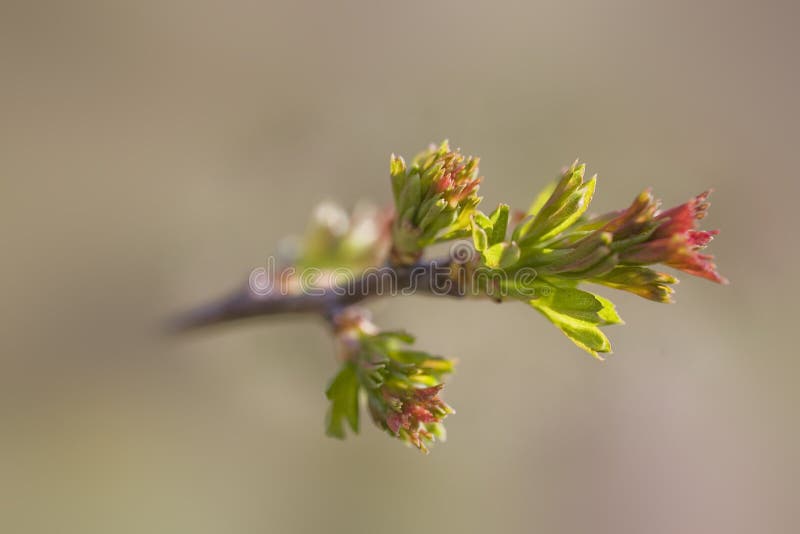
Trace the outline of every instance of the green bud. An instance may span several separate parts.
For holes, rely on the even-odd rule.
[[[576,180],[580,180],[583,175],[582,171],[574,173],[567,180],[566,190],[561,197],[555,198],[559,191],[559,186],[551,198],[535,217],[522,241],[527,243],[538,241],[544,241],[555,236],[573,224],[588,208],[595,190],[596,176],[584,184],[572,187]]]
[[[446,140],[438,147],[432,146],[415,157],[409,171],[400,157],[392,156],[390,166],[397,213],[404,217],[404,222],[417,227],[419,239],[413,247],[403,232],[408,233],[409,227],[397,224],[393,226],[393,260],[419,258],[425,246],[438,242],[463,236],[472,224],[469,219],[480,201],[477,192],[481,179],[478,175],[478,159],[464,156],[457,150],[452,152]],[[405,217],[413,207],[413,218]]]
[[[406,164],[402,157],[392,154],[390,160],[390,174],[393,194],[396,204],[399,200],[400,194],[405,184],[406,178]]]

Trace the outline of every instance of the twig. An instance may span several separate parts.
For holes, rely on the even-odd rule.
[[[328,318],[342,309],[371,297],[402,295],[414,293],[438,296],[463,297],[464,291],[451,276],[451,260],[430,262],[407,267],[386,267],[370,270],[343,285],[296,294],[284,294],[277,292],[261,295],[253,291],[249,284],[227,297],[192,310],[176,318],[170,325],[170,331],[181,332],[252,317],[287,314],[315,314]]]

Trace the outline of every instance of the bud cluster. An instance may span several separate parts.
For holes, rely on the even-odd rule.
[[[717,273],[712,257],[700,252],[718,232],[698,230],[696,222],[704,217],[709,206],[708,191],[675,208],[659,212],[659,204],[648,191],[641,193],[627,209],[592,217],[585,216],[596,189],[597,176],[585,179],[586,166],[576,161],[562,172],[560,179],[541,192],[526,212],[510,216],[510,208],[502,203],[489,216],[467,203],[460,213],[462,224],[443,235],[447,237],[471,236],[477,254],[468,263],[459,263],[456,267],[468,275],[480,271],[480,292],[497,301],[507,297],[526,302],[545,316],[575,343],[596,357],[611,350],[610,343],[599,327],[622,322],[612,303],[605,298],[578,288],[581,283],[593,283],[627,291],[658,302],[671,302],[675,277],[650,269],[650,265],[661,264],[719,283],[727,281]],[[426,208],[434,205],[451,206],[471,197],[477,187],[477,159],[454,155],[445,144],[437,151],[432,150],[419,157],[408,173],[400,158],[392,158],[392,178],[399,212],[393,227],[393,255],[410,261],[419,257],[426,240],[417,239],[415,232],[430,229],[416,218],[421,200]],[[537,275],[519,277],[523,269]],[[423,218],[426,223],[435,219]]]
[[[718,232],[700,230],[696,224],[708,213],[708,191],[676,207],[663,211],[648,189],[636,197],[629,208],[596,216],[586,215],[596,189],[597,176],[585,179],[585,166],[577,161],[563,171],[560,178],[539,194],[526,212],[514,212],[504,203],[487,215],[480,210],[478,158],[463,155],[445,142],[420,153],[408,167],[402,157],[391,156],[390,171],[395,207],[386,231],[371,246],[385,244],[392,267],[415,265],[429,245],[453,239],[470,238],[476,253],[452,258],[448,264],[450,276],[460,284],[469,276],[479,296],[500,301],[506,298],[522,301],[542,314],[575,344],[599,359],[612,348],[601,327],[623,323],[612,301],[579,287],[588,283],[623,290],[657,302],[671,302],[675,277],[650,268],[658,263],[718,283],[728,282],[716,270],[712,256],[700,252]],[[414,338],[402,332],[380,332],[362,311],[352,307],[339,311],[333,319],[343,365],[326,392],[329,402],[327,433],[343,439],[346,425],[358,433],[360,399],[365,399],[372,419],[379,428],[424,452],[434,439],[444,440],[443,418],[454,411],[440,398],[443,376],[453,371],[453,361],[409,348]],[[337,230],[342,240],[322,240],[334,246],[325,253],[314,252],[314,262],[354,260],[348,232]],[[343,226],[342,216],[328,217],[330,230]],[[329,232],[320,226],[309,236]],[[375,262],[365,246],[367,261]],[[313,245],[306,250],[326,250]]]
[[[481,200],[476,194],[482,178],[478,176],[478,158],[464,156],[457,150],[451,150],[446,140],[438,147],[433,145],[413,159],[410,169],[401,156],[392,155],[390,163],[390,173],[395,204],[396,216],[392,230],[393,238],[392,261],[398,265],[410,265],[418,260],[426,246],[463,235],[469,224],[469,218]]]
[[[438,396],[443,387],[442,378],[453,370],[453,362],[444,358],[408,348],[415,339],[404,332],[379,332],[362,311],[350,307],[335,319],[341,357],[344,361],[342,369],[329,387],[327,394],[331,404],[328,416],[328,434],[337,437],[344,437],[344,420],[348,421],[352,430],[357,433],[359,416],[358,407],[359,391],[363,391],[372,420],[379,428],[424,452],[428,451],[428,445],[437,438],[442,442],[445,438],[445,430],[441,420],[454,411]]]

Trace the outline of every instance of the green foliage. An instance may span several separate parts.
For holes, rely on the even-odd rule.
[[[417,263],[429,245],[455,239],[470,239],[476,253],[471,259],[454,261],[449,267],[454,281],[467,279],[474,283],[472,295],[497,300],[518,300],[537,310],[576,345],[598,359],[611,351],[611,344],[601,328],[623,322],[610,300],[579,287],[587,283],[623,290],[657,302],[671,302],[672,286],[678,279],[648,267],[659,263],[723,284],[711,257],[700,252],[717,232],[698,230],[696,222],[706,215],[708,192],[664,212],[648,190],[638,195],[627,209],[594,216],[587,215],[597,184],[596,175],[585,181],[585,165],[576,161],[538,195],[526,211],[515,211],[503,203],[487,215],[478,209],[478,158],[462,155],[445,141],[418,154],[408,166],[402,157],[391,155],[390,174],[395,207],[387,240],[352,246],[349,232],[340,232],[334,240],[330,225],[313,228],[303,257],[317,263],[375,264],[379,255],[369,253],[385,243],[390,266],[403,267]],[[338,313],[334,322],[344,364],[326,392],[330,405],[327,421],[327,433],[338,438],[344,437],[347,424],[354,433],[359,431],[359,398],[364,399],[374,424],[393,436],[426,452],[429,443],[446,435],[441,421],[453,410],[439,398],[444,376],[453,371],[453,361],[410,348],[414,337],[402,332],[381,332],[351,306]],[[326,235],[322,247],[312,239],[321,233]]]
[[[658,302],[670,302],[675,277],[649,269],[646,265],[660,263],[718,282],[726,282],[717,273],[711,257],[699,252],[717,232],[697,231],[695,221],[703,217],[708,206],[707,192],[684,204],[662,212],[648,190],[637,196],[629,208],[593,217],[585,216],[596,190],[597,176],[584,180],[586,166],[576,161],[536,197],[526,212],[519,212],[509,239],[508,234],[511,210],[502,203],[488,216],[470,204],[467,218],[459,217],[460,226],[446,230],[446,238],[469,237],[477,253],[474,260],[460,267],[470,275],[480,272],[483,277],[473,282],[479,293],[496,300],[508,298],[523,301],[539,311],[578,346],[596,357],[611,351],[611,344],[599,328],[622,322],[609,300],[577,288],[579,284],[592,283],[627,291]],[[393,182],[400,212],[432,197],[425,192],[435,180],[420,178],[433,166],[438,177],[443,166],[435,162],[449,152],[446,142],[436,152],[432,149],[415,160],[415,171],[408,173],[396,157],[392,159]],[[416,240],[415,258],[429,241]],[[401,238],[395,231],[395,248]],[[474,162],[477,158],[466,158],[459,161]],[[519,279],[523,271],[530,276]]]
[[[594,294],[574,288],[564,287],[553,287],[548,291],[544,291],[540,297],[530,300],[530,305],[539,311],[577,345],[594,356],[599,357],[599,353],[609,353],[611,349],[610,343],[605,335],[600,331],[599,327],[623,322],[617,313],[613,304],[604,298]]]
[[[453,371],[454,361],[413,348],[414,337],[401,331],[380,331],[357,304],[372,296],[407,294],[415,290],[430,295],[481,298],[498,302],[516,300],[539,312],[577,346],[600,360],[612,347],[602,328],[623,323],[612,301],[585,289],[586,283],[626,291],[656,302],[670,302],[676,278],[656,270],[659,264],[718,283],[728,282],[717,272],[712,256],[702,252],[717,233],[697,228],[709,208],[709,191],[664,211],[648,189],[639,194],[627,208],[598,215],[588,214],[597,184],[596,176],[585,179],[586,166],[576,161],[536,196],[526,211],[516,210],[503,203],[487,214],[480,210],[478,158],[451,149],[447,141],[419,153],[408,166],[402,157],[391,155],[389,171],[395,208],[384,210],[358,208],[351,214],[328,202],[317,208],[302,241],[284,248],[277,270],[252,271],[247,289],[208,309],[202,309],[180,322],[181,329],[244,317],[283,313],[316,313],[332,326],[339,349],[340,368],[327,389],[326,434],[341,439],[360,430],[360,406],[364,403],[374,424],[390,435],[426,453],[431,442],[445,439],[444,419],[454,411],[440,397],[445,377]],[[473,244],[451,248],[451,257],[421,261],[429,246],[461,238]]]
[[[588,182],[584,182],[585,164],[580,164],[576,161],[563,175],[561,179],[553,189],[553,191],[540,207],[535,200],[533,207],[536,213],[528,213],[532,218],[523,224],[518,235],[521,244],[542,243],[563,231],[579,219],[588,208],[595,190],[596,176],[591,178]]]
[[[329,436],[341,439],[345,437],[344,421],[348,422],[353,432],[358,433],[359,429],[359,421],[358,398],[360,386],[355,365],[348,361],[332,381],[326,392],[326,396],[330,402],[330,406],[327,417],[326,432]]]
[[[327,422],[327,435],[344,438],[344,422],[347,421],[354,432],[358,432],[359,415],[358,408],[359,391],[363,391],[372,420],[377,426],[393,436],[425,452],[435,439],[444,440],[445,432],[442,421],[453,410],[439,398],[443,377],[453,371],[453,361],[411,348],[414,338],[405,332],[377,332],[374,326],[362,316],[350,316],[341,321],[337,335],[342,342],[344,363],[328,389],[327,396],[330,401]]]

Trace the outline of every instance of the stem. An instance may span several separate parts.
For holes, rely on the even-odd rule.
[[[247,285],[225,298],[197,308],[178,317],[171,323],[171,330],[179,332],[252,317],[289,314],[318,314],[328,319],[342,309],[372,297],[414,294],[425,294],[435,296],[464,297],[464,291],[451,276],[450,260],[440,260],[409,266],[394,267],[390,266],[371,270],[343,285],[329,288],[314,288],[314,292],[295,294],[282,294],[278,292],[262,295],[256,293]]]

